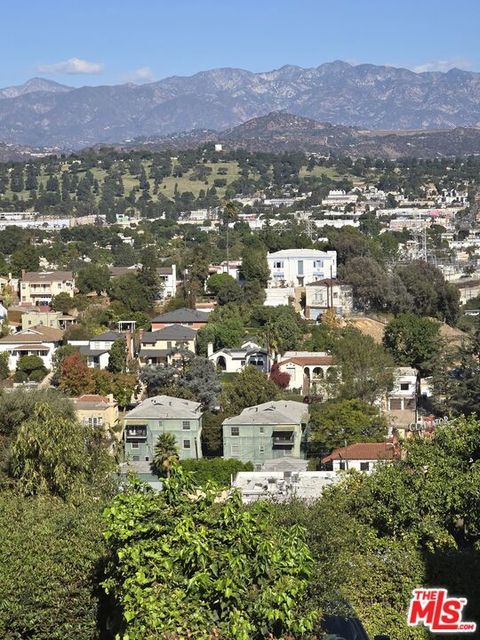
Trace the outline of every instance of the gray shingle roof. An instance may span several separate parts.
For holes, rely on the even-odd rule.
[[[178,339],[191,340],[197,335],[195,330],[181,325],[173,325],[151,332],[144,332],[142,339],[143,344],[149,342],[154,343],[160,340],[174,340]]]
[[[209,312],[200,311],[193,309],[181,308],[174,311],[159,315],[154,318],[152,322],[177,323],[207,322],[209,314]]]
[[[201,416],[200,411],[201,404],[197,402],[164,395],[159,395],[147,399],[142,402],[136,407],[126,414],[125,421],[131,418],[138,419],[161,419],[168,418],[197,419]]]

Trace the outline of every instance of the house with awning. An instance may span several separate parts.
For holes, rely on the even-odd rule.
[[[11,371],[15,370],[20,357],[34,355],[41,358],[45,367],[50,370],[52,367],[52,357],[55,351],[61,344],[64,332],[60,329],[44,326],[46,325],[36,325],[7,336],[0,338],[0,352],[9,352],[9,357],[8,366]]]

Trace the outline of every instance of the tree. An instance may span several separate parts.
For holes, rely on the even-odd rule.
[[[224,412],[229,416],[237,415],[245,408],[266,402],[279,399],[280,393],[278,387],[273,381],[268,379],[266,375],[254,367],[248,366],[229,383],[224,386],[221,402]]]
[[[117,497],[107,513],[107,538],[111,552],[104,588],[114,597],[122,613],[122,620],[115,630],[134,638],[157,636],[159,628],[164,637],[225,638],[232,640],[259,640],[266,637],[294,637],[300,640],[311,636],[318,613],[306,600],[312,560],[304,540],[304,530],[299,527],[273,526],[267,505],[257,504],[250,512],[243,506],[238,492],[221,498],[218,489],[208,485],[200,488],[181,468],[175,467],[170,478],[164,479],[162,491],[157,493],[137,487]],[[232,546],[232,541],[242,542]]]
[[[459,291],[454,285],[447,283],[441,271],[433,265],[419,260],[399,268],[397,272],[402,281],[413,300],[413,309],[415,313],[425,316],[430,316],[444,320],[450,323],[454,323],[459,315]]]
[[[108,291],[110,286],[110,273],[108,267],[90,263],[78,271],[76,279],[76,284],[81,294],[82,293],[96,292],[99,296],[102,292]]]
[[[24,355],[18,361],[14,378],[16,382],[23,382],[30,381],[39,382],[44,378],[48,371],[45,366],[41,357],[33,355]]]
[[[215,458],[187,459],[180,462],[181,467],[186,471],[192,474],[193,479],[200,485],[204,485],[209,481],[215,482],[218,486],[231,487],[231,480],[238,472],[245,471],[253,471],[255,466],[250,462],[245,463],[235,459],[225,459],[217,457]]]
[[[233,277],[226,273],[221,273],[219,274],[215,274],[209,277],[207,281],[207,287],[217,299],[218,303],[222,305],[230,303],[237,303],[242,301],[243,297],[243,292],[241,287]]]
[[[480,328],[478,324],[472,335],[465,339],[459,347],[450,353],[446,353],[434,371],[433,375],[436,403],[443,412],[453,413],[455,415],[480,415]]]
[[[114,341],[111,348],[109,353],[108,370],[113,373],[126,373],[127,357],[127,350],[126,339],[122,337]]]
[[[172,469],[179,459],[177,442],[174,435],[170,433],[164,433],[159,435],[155,446],[153,459],[151,463],[151,467],[152,473],[156,474],[159,477],[169,477]]]
[[[311,406],[310,419],[310,440],[314,450],[318,450],[322,454],[329,452],[333,449],[357,442],[383,442],[387,432],[386,419],[375,406],[358,399],[351,399],[347,400],[329,400],[322,404],[315,404]]]
[[[59,386],[62,391],[71,396],[78,396],[90,392],[92,388],[92,375],[91,371],[78,352],[65,357],[62,362],[60,376]]]
[[[202,425],[201,442],[203,455],[209,458],[223,455],[223,421],[227,416],[221,412],[205,411],[202,417]]]
[[[203,409],[214,409],[217,405],[218,395],[220,391],[220,385],[219,380],[212,362],[205,358],[199,357],[194,357],[186,368],[184,373],[178,379],[177,383],[191,391],[195,399],[202,404]]]
[[[99,470],[101,476],[108,470],[113,470],[114,463],[105,446],[102,454],[98,437],[88,428],[73,420],[57,415],[49,405],[39,402],[34,408],[32,415],[20,425],[11,449],[10,469],[19,489],[25,495],[34,495],[48,493],[65,499],[73,495],[79,495],[84,487],[88,485]]]
[[[429,375],[438,356],[441,345],[441,341],[439,333],[440,329],[439,323],[414,314],[402,314],[390,321],[385,328],[383,342],[384,346],[388,352],[392,354],[396,364],[402,366],[408,366],[418,369],[422,376]]]
[[[290,380],[290,374],[281,371],[278,363],[273,363],[270,373],[270,378],[276,385],[282,389],[286,389],[288,387]]]
[[[377,345],[372,337],[364,335],[354,328],[347,328],[341,332],[341,336],[335,343],[332,351],[339,376],[338,395],[346,399],[358,399],[368,402],[374,402],[393,387],[393,358],[383,350],[381,345]]]
[[[69,344],[64,344],[56,349],[53,354],[52,359],[52,368],[53,374],[51,380],[52,385],[58,386],[60,382],[61,371],[63,364],[64,359],[68,356],[75,354],[79,354],[79,347]]]
[[[99,637],[102,626],[102,604],[98,596],[99,570],[105,550],[105,543],[102,534],[104,527],[102,512],[105,506],[103,500],[91,499],[86,496],[77,504],[54,497],[43,495],[26,499],[16,491],[3,489],[0,493],[0,529],[2,533],[2,544],[0,548],[0,636],[3,640],[13,640],[27,637],[31,640],[64,640],[68,638],[79,640],[92,640]]]
[[[0,354],[0,380],[4,380],[8,378],[10,374],[9,365],[9,353],[7,352],[3,352],[1,353]]]
[[[387,309],[389,297],[391,293],[389,279],[386,272],[379,263],[372,258],[368,257],[353,257],[343,267],[340,272],[342,279],[352,286],[354,303],[358,309],[367,311],[372,310],[381,311]]]
[[[74,299],[66,292],[62,292],[57,295],[53,296],[51,304],[53,310],[62,312],[64,314],[68,314],[70,310],[75,307],[75,303]]]
[[[241,272],[242,278],[248,282],[258,281],[263,288],[267,287],[267,283],[270,278],[270,271],[267,259],[267,252],[264,246],[261,244],[256,243],[252,244],[249,244],[245,246],[242,252],[242,259]]]
[[[130,373],[120,373],[113,376],[111,392],[113,395],[115,400],[121,408],[125,407],[131,403],[133,395],[137,392],[137,379],[135,375]]]

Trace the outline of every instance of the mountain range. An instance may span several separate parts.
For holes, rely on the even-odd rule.
[[[418,73],[402,68],[364,64],[356,65],[338,61],[307,69],[289,65],[269,72],[255,73],[239,69],[223,68],[204,71],[189,77],[173,77],[142,85],[129,84],[73,88],[40,78],[35,78],[20,86],[0,89],[0,140],[6,143],[71,150],[99,143],[116,143],[143,136],[162,136],[198,129],[221,131],[276,111],[283,111],[319,122],[371,130],[446,129],[458,127],[480,127],[480,73],[453,69],[447,72],[430,72]]]
[[[226,148],[241,148],[249,150],[275,153],[298,151],[309,153],[347,155],[354,157],[381,157],[393,159],[406,156],[424,158],[460,156],[480,153],[480,128],[457,127],[452,129],[405,130],[391,131],[369,130],[325,123],[283,112],[273,112],[220,132],[206,129],[179,133],[158,137],[140,138],[124,144],[114,145],[118,150],[141,149],[159,150],[166,149],[186,149],[209,143],[220,143]]]

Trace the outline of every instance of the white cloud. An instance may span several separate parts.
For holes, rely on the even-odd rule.
[[[136,69],[127,74],[126,81],[140,84],[144,83],[153,82],[155,79],[153,70],[149,66],[144,66]]]
[[[472,68],[472,63],[468,59],[462,58],[453,58],[446,60],[432,60],[416,66],[414,66],[412,70],[417,73],[438,71],[445,72],[455,67],[461,69],[468,70]]]
[[[37,72],[50,75],[59,74],[101,74],[105,66],[101,63],[92,62],[74,57],[67,60],[52,64],[43,65],[37,66]]]

